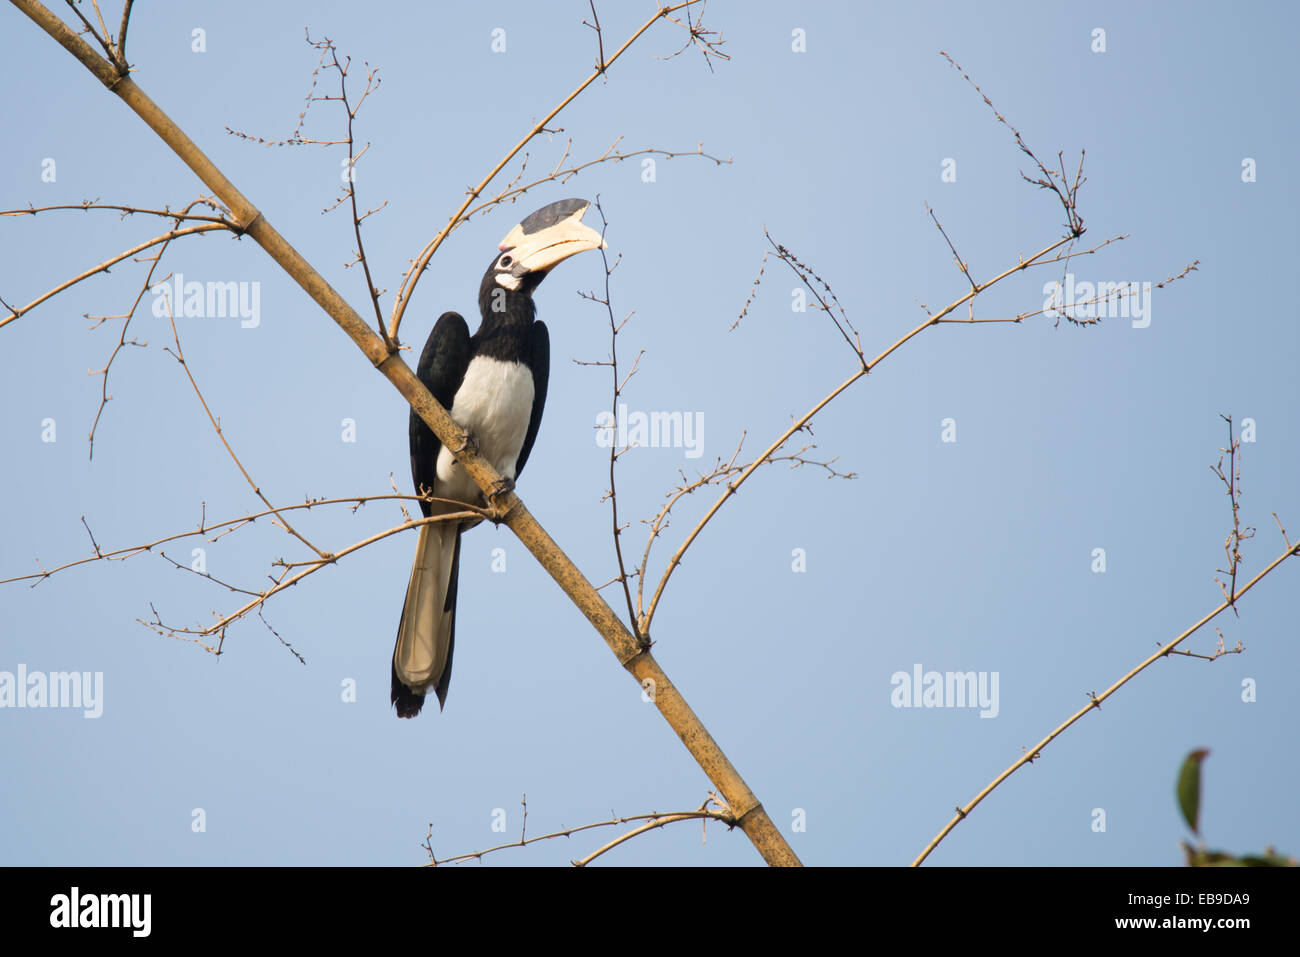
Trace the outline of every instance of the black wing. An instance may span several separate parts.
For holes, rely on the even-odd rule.
[[[546,399],[549,373],[549,336],[547,328],[543,322],[535,321],[531,328],[531,349],[528,365],[533,375],[534,389],[534,397],[528,429],[516,463],[516,479],[522,471],[532,449],[538,433]]]
[[[426,342],[417,367],[417,376],[444,408],[450,410],[456,393],[463,380],[471,355],[470,335],[465,319],[455,312],[446,312],[439,318]],[[418,495],[422,490],[433,491],[436,477],[436,463],[442,443],[412,409],[409,424],[409,438],[413,484]],[[425,517],[431,514],[431,504],[423,501],[419,503]]]

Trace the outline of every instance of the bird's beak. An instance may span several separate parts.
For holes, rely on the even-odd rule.
[[[501,242],[499,250],[512,249],[515,262],[512,271],[517,277],[527,273],[546,272],[562,261],[582,251],[601,249],[606,246],[600,233],[580,222],[591,203],[582,199],[567,199],[549,205],[533,213],[513,228]]]

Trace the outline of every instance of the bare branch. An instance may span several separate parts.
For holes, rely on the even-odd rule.
[[[944,228],[939,221],[932,208],[927,203],[925,209],[947,244],[952,254],[954,261],[973,289],[976,285],[970,273],[967,262],[960,256]]]
[[[1273,512],[1272,514],[1279,528],[1280,533],[1288,547],[1290,547],[1291,543],[1286,531],[1281,522],[1281,521],[1276,512]]]
[[[121,212],[123,218],[136,214],[158,216],[178,221],[195,221],[221,223],[234,230],[235,226],[224,214],[224,209],[208,197],[201,197],[186,206],[185,211],[201,204],[219,211],[218,215],[213,216],[187,213],[183,211],[175,211],[166,206],[162,210],[122,205],[102,204],[95,200],[88,200],[78,204],[65,204],[37,207],[30,205],[25,208],[0,211],[0,216],[25,216],[54,211],[77,210],[85,211],[96,210],[108,210]]]
[[[1062,154],[1058,153],[1059,171],[1046,167],[1027,144],[1019,132],[996,107],[980,87],[947,52],[939,52],[949,63],[970,85],[986,104],[997,120],[1011,132],[1019,149],[1036,165],[1040,176],[1035,178],[1021,172],[1021,178],[1027,183],[1052,192],[1058,199],[1067,217],[1066,228],[1072,238],[1077,238],[1085,232],[1084,222],[1077,209],[1078,192],[1086,180],[1082,173],[1085,151],[1081,151],[1077,170],[1071,183],[1067,178]]]
[[[126,45],[129,22],[134,0],[124,0],[123,10],[120,22],[117,41],[117,64],[124,72],[130,69],[126,57]]]
[[[448,232],[454,231],[474,216],[506,203],[512,204],[528,191],[546,183],[555,182],[562,184],[590,167],[606,163],[617,163],[639,156],[653,155],[669,159],[687,156],[697,156],[711,161],[718,165],[728,165],[733,162],[732,158],[720,158],[704,151],[700,143],[696,150],[674,151],[651,147],[621,152],[617,148],[623,137],[619,136],[604,153],[594,159],[568,166],[563,165],[572,146],[572,140],[567,142],[561,158],[550,173],[522,185],[517,185],[522,178],[527,159],[515,177],[492,198],[470,208]]]
[[[665,501],[653,518],[642,522],[650,527],[641,561],[633,575],[638,579],[637,608],[643,609],[644,586],[649,558],[655,542],[669,526],[672,511],[681,500],[702,489],[716,486],[753,467],[787,461],[791,469],[809,466],[823,469],[828,479],[836,478],[849,480],[857,478],[856,472],[842,473],[832,467],[838,458],[820,461],[808,457],[804,454],[815,449],[816,445],[808,444],[794,452],[783,455],[768,455],[760,461],[737,463],[747,433],[742,433],[739,443],[729,460],[718,459],[708,473],[700,473],[692,480],[679,470],[680,481],[665,497]],[[639,631],[648,640],[649,616],[643,610],[639,618]]]
[[[80,0],[65,0],[68,6],[81,22],[84,28],[83,32],[89,33],[104,50],[111,62],[114,58],[114,52],[111,42],[107,37],[96,30],[79,9]]]
[[[691,11],[687,11],[684,23],[682,18],[668,17],[672,21],[687,30],[688,38],[685,44],[678,50],[666,57],[657,57],[662,60],[673,59],[693,46],[700,50],[710,71],[714,72],[711,59],[730,60],[730,56],[721,51],[721,47],[724,43],[720,31],[704,30],[702,23],[705,6],[702,2],[696,20],[692,22],[690,16]]]
[[[852,330],[841,308],[838,320],[830,305],[807,279],[811,272],[793,259],[786,249],[770,239],[777,256],[786,262],[818,299],[859,359],[859,367],[808,411],[798,418],[761,454],[742,470],[738,478],[728,483],[723,492],[671,557],[656,587],[653,597],[642,615],[642,634],[650,634],[650,624],[669,580],[687,550],[721,507],[758,468],[781,448],[795,434],[804,429],[821,410],[895,351],[929,327],[939,324],[945,317],[983,292],[1014,274],[1054,261],[1053,254],[1074,239],[1067,234],[1026,259],[1021,257],[1018,263],[984,282],[973,285],[969,291],[940,311],[931,315],[869,362],[845,329]],[[839,303],[830,292],[830,302]]]
[[[1043,749],[1074,724],[1092,711],[1098,709],[1104,701],[1157,660],[1177,654],[1213,661],[1225,654],[1239,653],[1242,649],[1240,641],[1232,650],[1225,649],[1221,631],[1217,652],[1209,656],[1178,650],[1178,646],[1229,608],[1236,610],[1236,602],[1285,561],[1300,554],[1300,545],[1293,547],[1287,539],[1288,547],[1257,575],[1241,588],[1226,594],[1223,602],[1129,671],[1100,695],[1090,694],[1090,702],[1053,730],[987,785],[967,804],[956,809],[956,814],[948,823],[926,846],[911,865],[919,867],[948,834],[962,821],[995,789],[1016,771],[1037,759]],[[1230,448],[1234,445],[1230,427]]]
[[[704,0],[683,0],[677,3],[659,8],[627,41],[595,70],[571,93],[530,129],[506,154],[467,196],[448,222],[425,247],[416,258],[398,290],[389,326],[389,338],[394,342],[399,341],[399,327],[416,285],[434,255],[447,236],[456,226],[470,206],[513,158],[536,136],[543,132],[554,118],[621,57],[624,52],[657,21]]]
[[[680,812],[658,815],[606,844],[581,859],[572,861],[574,867],[585,867],[597,858],[634,837],[679,821],[702,819],[707,824],[707,820],[716,820],[734,827],[734,819],[725,805],[711,794],[697,810],[690,812]],[[722,810],[711,810],[708,805],[717,802]]]
[[[764,251],[760,264],[760,268],[752,284],[742,309],[728,331],[734,331],[746,317],[753,302],[756,297],[764,275],[770,251]]]
[[[1235,435],[1231,416],[1220,415],[1228,425],[1229,446],[1220,450],[1221,454],[1216,465],[1211,467],[1225,487],[1231,505],[1232,527],[1224,542],[1224,547],[1228,568],[1215,570],[1229,578],[1227,584],[1216,577],[1215,580],[1224,596],[1231,605],[1236,591],[1237,572],[1242,561],[1241,542],[1254,537],[1256,531],[1254,527],[1242,527],[1240,519],[1240,466],[1237,460],[1240,449],[1240,442]],[[1229,463],[1226,475],[1223,466],[1223,454],[1228,454]],[[1234,614],[1238,614],[1234,604]]]
[[[361,223],[372,214],[386,207],[387,201],[362,215],[358,208],[355,181],[355,167],[370,146],[369,142],[359,153],[355,149],[354,122],[364,101],[377,89],[381,82],[377,68],[368,68],[365,88],[354,107],[350,102],[347,84],[350,57],[339,60],[337,47],[328,36],[314,41],[306,30],[306,42],[320,53],[317,65],[312,72],[312,80],[304,109],[299,115],[297,126],[287,140],[271,141],[226,127],[227,132],[242,139],[268,146],[332,145],[347,145],[346,173],[346,185],[337,200],[322,212],[331,212],[346,201],[350,204],[356,244],[356,256],[347,266],[362,265],[368,297],[374,309],[377,333],[392,352],[379,301],[381,293],[373,281],[361,231]],[[336,101],[342,106],[346,115],[346,137],[342,140],[322,140],[302,137],[302,129],[308,112],[313,102]],[[339,78],[339,91],[336,96],[315,94],[322,68],[334,71]]]
[[[88,374],[102,376],[101,397],[88,438],[88,457],[93,460],[94,444],[99,424],[108,402],[113,398],[108,392],[110,372],[119,354],[128,346],[141,347],[145,345],[134,338],[127,340],[127,333],[136,312],[144,296],[153,286],[153,278],[170,243],[169,239],[158,246],[154,255],[136,261],[146,261],[151,263],[138,293],[126,312],[115,316],[86,316],[99,320],[90,328],[95,329],[111,319],[121,319],[122,323],[118,341],[103,368],[99,370],[88,370]],[[215,205],[201,196],[174,215],[176,225],[190,217],[189,210],[196,205]]]
[[[302,503],[278,506],[210,524],[203,517],[194,530],[171,534],[145,543],[97,553],[90,557],[70,561],[55,567],[32,573],[0,579],[0,585],[32,580],[32,587],[59,572],[97,561],[121,561],[153,550],[165,544],[192,537],[212,535],[211,541],[216,541],[228,534],[255,523],[257,519],[287,511],[306,510],[335,505],[348,505],[354,513],[367,502],[385,500],[438,502],[474,512],[479,518],[491,518],[489,511],[442,498],[395,493],[391,494],[351,496],[340,498],[309,498]],[[425,523],[418,520],[412,522],[403,504],[404,522],[413,526]]]
[[[326,554],[298,532],[269,500],[241,462],[226,438],[220,423],[213,414],[186,361],[181,346],[173,313],[168,302],[168,315],[172,330],[175,350],[165,349],[182,367],[211,424],[230,457],[258,498],[276,515],[285,531],[300,541],[320,557],[324,558]]]
[[[112,266],[156,245],[168,243],[177,238],[219,230],[226,230],[231,228],[227,223],[202,223],[197,225],[172,230],[129,249],[118,255],[113,257],[59,285],[21,308],[12,309],[9,315],[0,320],[0,328],[29,312],[37,306],[80,282],[102,272],[108,272]]]
[[[1184,656],[1209,661],[1214,661],[1226,655],[1243,653],[1244,647],[1242,641],[1238,640],[1234,647],[1230,649],[1226,647],[1225,639],[1221,629],[1216,626],[1216,631],[1218,635],[1218,641],[1215,651],[1207,655],[1188,650],[1174,649],[1169,652],[1169,656]]]
[[[778,257],[793,271],[817,302],[819,310],[827,315],[860,361],[866,363],[859,335],[829,284],[784,246],[775,242],[764,227],[764,234]]]
[[[486,855],[509,849],[519,848],[562,837],[567,838],[586,831],[637,822],[648,822],[633,831],[623,835],[580,860],[573,861],[574,866],[584,866],[599,856],[639,834],[669,824],[687,820],[715,820],[725,824],[730,828],[737,826],[737,819],[723,799],[710,792],[708,797],[696,811],[654,812],[620,817],[614,816],[607,820],[585,824],[528,838],[524,832],[518,840],[486,848],[480,851],[470,852],[439,859],[431,846],[432,824],[428,826],[425,840],[422,845],[429,857],[428,866],[434,867],[482,860]],[[527,804],[523,801],[525,810],[525,830]],[[709,805],[718,805],[716,810]]]
[[[603,44],[603,35],[594,3],[594,0],[589,0],[589,4],[592,15],[593,23],[587,23],[586,19],[581,22],[595,31],[598,42],[598,59],[594,69],[603,74],[606,66]]]
[[[215,648],[208,648],[215,654],[221,654],[226,631],[230,625],[262,607],[269,599],[322,569],[337,563],[342,558],[393,535],[425,524],[481,518],[480,511],[467,508],[460,511],[410,521],[369,536],[335,552],[319,552],[320,557],[309,561],[292,563],[280,561],[273,563],[282,569],[281,575],[273,581],[272,586],[255,594],[253,598],[235,611],[220,617],[211,625],[197,628],[179,627],[165,624],[156,613],[153,622],[136,619],[167,637],[201,638],[214,635],[219,639]],[[288,575],[294,568],[302,568],[297,574]],[[279,517],[283,509],[272,510]]]
[[[594,205],[600,216],[602,244],[600,252],[604,269],[604,294],[602,299],[593,292],[584,297],[605,307],[611,331],[609,367],[612,375],[611,416],[616,437],[619,400],[627,380],[620,380],[617,350],[617,335],[627,319],[620,324],[613,314],[610,281],[619,259],[611,266],[603,243],[608,225],[598,194]],[[608,499],[610,503],[613,541],[618,568],[617,581],[621,584],[628,612],[628,623],[638,639],[642,639],[628,581],[628,574],[621,546],[621,530],[618,515],[616,468],[619,451],[616,439],[610,443]],[[593,19],[595,15],[594,1],[592,7]],[[627,377],[635,372],[635,365]]]

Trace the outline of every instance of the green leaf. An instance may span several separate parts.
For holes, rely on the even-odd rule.
[[[1193,833],[1199,835],[1199,819],[1201,784],[1201,763],[1209,754],[1208,749],[1197,749],[1188,754],[1181,767],[1177,781],[1177,797],[1183,816]]]

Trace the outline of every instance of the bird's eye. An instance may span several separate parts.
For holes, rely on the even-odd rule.
[[[508,254],[501,257],[498,264],[500,268],[507,268],[511,266],[513,262],[513,258]]]

